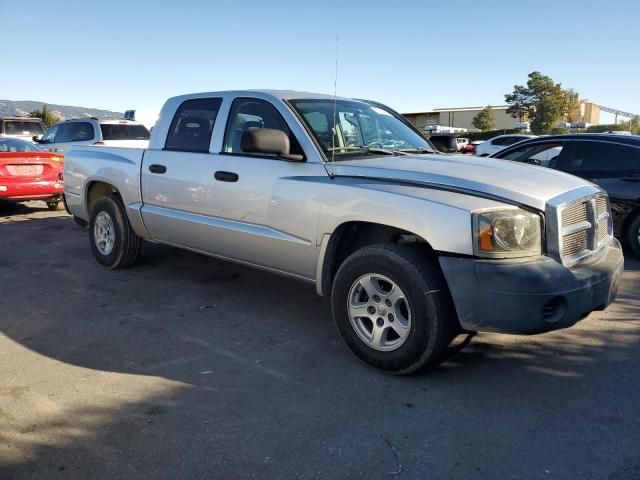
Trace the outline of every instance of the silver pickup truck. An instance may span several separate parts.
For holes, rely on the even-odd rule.
[[[68,210],[81,222],[88,222],[91,248],[96,259],[107,268],[127,267],[137,261],[143,240],[163,243],[287,275],[315,284],[318,294],[331,297],[333,315],[343,340],[358,357],[371,365],[401,375],[439,361],[453,337],[462,331],[490,331],[531,334],[569,327],[593,311],[606,308],[614,299],[624,262],[619,243],[613,237],[608,195],[590,182],[552,170],[500,160],[437,154],[427,140],[396,112],[379,103],[289,91],[232,91],[185,95],[168,99],[153,130],[148,150],[108,147],[73,147],[65,159],[65,197]]]

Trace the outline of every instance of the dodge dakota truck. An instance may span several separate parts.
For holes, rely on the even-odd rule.
[[[613,236],[608,195],[595,185],[565,173],[502,160],[438,154],[420,132],[393,110],[379,103],[290,91],[229,91],[178,96],[167,101],[153,130],[148,149],[89,146],[72,147],[65,160],[65,199],[69,213],[87,223],[91,249],[98,262],[109,269],[128,267],[138,259],[143,240],[157,242],[268,270],[314,283],[318,294],[331,297],[332,312],[341,338],[361,360],[386,371],[404,375],[441,360],[452,338],[463,330],[531,334],[569,327],[593,311],[606,308],[615,297],[624,262],[620,246]]]

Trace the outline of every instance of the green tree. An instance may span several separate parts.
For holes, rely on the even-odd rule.
[[[472,125],[476,128],[485,131],[494,130],[496,127],[492,106],[488,105],[481,110],[472,120]]]
[[[33,118],[40,118],[43,122],[47,128],[52,126],[59,122],[61,119],[50,110],[46,104],[44,104],[40,110],[36,110],[29,113],[29,116]]]
[[[578,94],[570,89],[563,89],[561,83],[555,83],[550,77],[535,71],[528,75],[527,86],[515,85],[513,93],[505,95],[505,100],[509,107],[506,111],[514,118],[518,118],[521,122],[525,120],[530,121],[532,131],[539,134],[548,133],[555,126],[555,122],[563,119],[568,114],[575,109],[578,103]]]

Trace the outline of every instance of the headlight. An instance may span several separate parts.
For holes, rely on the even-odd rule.
[[[515,209],[498,210],[473,213],[474,245],[474,253],[478,256],[500,258],[540,255],[542,251],[542,216],[522,209],[514,208]]]

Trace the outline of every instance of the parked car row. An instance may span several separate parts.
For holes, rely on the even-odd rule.
[[[44,200],[49,209],[56,210],[62,208],[63,182],[63,165],[64,155],[74,145],[107,145],[125,147],[140,148],[147,147],[150,133],[148,129],[140,123],[128,120],[99,120],[94,118],[74,119],[61,122],[46,130],[40,119],[27,117],[2,117],[0,121],[0,200],[16,202],[32,200]]]
[[[59,123],[47,130],[41,138],[34,138],[34,140],[47,151],[65,154],[74,145],[106,145],[137,148],[147,147],[150,134],[149,130],[140,123],[128,120],[99,120],[95,118],[69,120]]]

